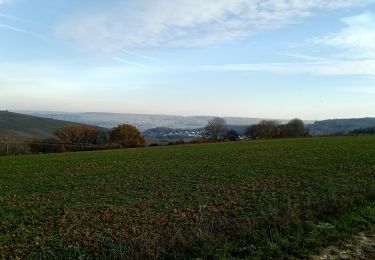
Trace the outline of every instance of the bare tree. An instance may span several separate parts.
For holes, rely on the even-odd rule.
[[[246,132],[246,136],[250,138],[255,139],[259,137],[258,135],[259,129],[258,125],[254,125],[256,124],[252,125],[251,124],[248,128],[247,126]]]
[[[226,134],[227,130],[227,124],[224,118],[216,117],[210,120],[205,128],[205,133],[206,137],[210,140],[214,140],[215,141],[221,139]]]
[[[277,121],[269,120],[262,120],[257,126],[257,136],[259,136],[261,138],[270,139],[279,136],[279,124]]]

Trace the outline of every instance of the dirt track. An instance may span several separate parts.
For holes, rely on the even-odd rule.
[[[312,259],[316,260],[335,259],[375,259],[375,228],[368,231],[359,233],[360,234],[355,235],[351,241],[340,245],[331,245],[325,248],[321,251],[320,255],[312,256]]]

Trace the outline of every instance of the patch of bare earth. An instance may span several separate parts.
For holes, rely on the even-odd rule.
[[[375,228],[368,231],[362,232],[356,235],[348,242],[344,244],[338,245],[331,245],[325,248],[321,251],[320,255],[312,256],[311,259],[316,260],[341,259],[375,259]]]

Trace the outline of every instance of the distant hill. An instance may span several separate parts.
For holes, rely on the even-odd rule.
[[[62,127],[79,124],[86,124],[99,126],[105,128],[111,128],[119,124],[128,123],[133,125],[142,131],[146,133],[146,137],[155,137],[160,130],[162,136],[168,133],[185,130],[201,130],[213,116],[186,116],[156,115],[121,113],[103,113],[99,112],[77,113],[33,111],[22,111],[22,114],[0,111],[0,133],[11,130],[12,132],[30,136],[48,137],[52,135],[55,130]],[[347,133],[355,129],[375,127],[375,118],[358,118],[354,119],[334,119],[318,121],[304,121],[312,135],[329,135],[341,133]],[[247,126],[259,123],[263,118],[225,117],[230,128],[236,130],[239,134],[243,135]],[[277,120],[281,123],[285,123],[289,120]]]
[[[356,119],[336,119],[317,121],[310,125],[308,125],[309,130],[312,135],[324,135],[341,134],[345,134],[351,131],[356,129],[367,128],[375,127],[375,118],[358,118]]]
[[[76,122],[101,126],[102,127],[111,128],[119,124],[125,123],[129,123],[135,126],[142,131],[159,127],[163,127],[177,129],[195,129],[204,127],[213,116],[182,116],[160,115],[135,114],[107,113],[98,113],[94,112],[86,113],[75,113],[51,112],[21,111],[24,113],[36,116],[54,118],[54,119],[71,121]],[[246,126],[259,123],[262,119],[258,118],[228,117],[224,117],[229,125],[238,125],[236,126],[246,125]],[[285,120],[280,120],[281,122],[285,122]]]
[[[32,116],[23,114],[4,111],[0,111],[0,135],[15,135],[19,136],[30,137],[47,138],[53,136],[53,132],[58,129],[69,126],[76,125],[81,125],[78,123],[65,121],[47,118],[41,117]]]

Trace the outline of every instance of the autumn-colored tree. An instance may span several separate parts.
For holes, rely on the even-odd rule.
[[[97,137],[98,133],[98,131],[95,127],[86,125],[74,125],[76,126],[71,126],[62,128],[55,131],[54,134],[60,141],[66,144],[73,145],[83,145],[96,144]]]
[[[140,132],[137,128],[129,124],[122,124],[112,129],[111,134],[110,132],[110,137],[112,141],[121,145],[124,147],[137,147],[142,146],[146,143],[145,142],[144,138]]]

